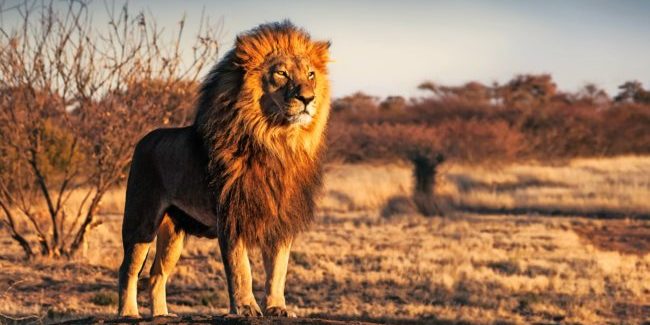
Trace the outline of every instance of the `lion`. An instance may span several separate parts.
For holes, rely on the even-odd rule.
[[[330,41],[313,41],[309,34],[288,21],[263,24],[237,36],[234,47],[212,69],[205,78],[200,89],[195,120],[189,127],[156,129],[143,137],[136,146],[128,179],[122,233],[124,256],[119,272],[119,316],[139,317],[137,302],[137,281],[152,242],[156,238],[156,254],[150,273],[149,286],[152,316],[170,315],[167,308],[165,285],[181,253],[185,236],[192,235],[218,239],[228,285],[230,313],[248,316],[295,316],[287,310],[284,295],[285,281],[292,243],[297,234],[306,229],[314,217],[315,197],[321,185],[323,141],[330,108],[328,70]],[[248,253],[251,248],[260,248],[266,273],[264,314],[254,298]]]

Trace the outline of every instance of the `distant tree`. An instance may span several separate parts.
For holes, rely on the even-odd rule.
[[[388,96],[379,104],[379,108],[383,111],[403,111],[407,105],[407,103],[405,99],[401,96]]]
[[[356,92],[354,94],[337,99],[333,101],[332,105],[332,109],[335,113],[339,112],[346,113],[357,114],[371,112],[376,112],[378,105],[378,98],[361,92]]]
[[[431,81],[426,81],[418,85],[418,89],[432,92],[433,94],[441,98],[446,96],[447,94],[447,90],[446,92],[447,87],[443,86],[441,86]]]
[[[479,82],[473,81],[464,84],[460,86],[445,86],[439,85],[430,81],[426,81],[418,86],[419,89],[431,91],[437,99],[444,100],[464,101],[469,103],[480,104],[488,104],[494,96],[491,88]]]
[[[452,120],[434,127],[420,126],[403,126],[399,136],[392,135],[392,144],[394,149],[413,164],[415,185],[414,190],[414,201],[424,215],[440,214],[434,195],[438,168],[444,161],[482,162],[493,161],[508,161],[515,157],[522,147],[523,136],[503,122],[488,124],[477,121]]]
[[[501,105],[503,104],[503,100],[500,83],[494,80],[489,88],[490,96],[489,94],[490,100],[490,104],[495,105]]]
[[[464,86],[457,90],[458,96],[467,100],[474,103],[489,103],[492,97],[492,93],[490,88],[479,82],[474,81],[472,82],[467,82]]]
[[[486,123],[481,121],[453,119],[435,126],[423,124],[399,124],[385,123],[377,124],[349,125],[334,124],[331,132],[336,138],[330,142],[332,154],[340,153],[355,160],[382,160],[401,159],[412,163],[415,183],[413,197],[421,212],[428,215],[439,213],[434,198],[436,178],[440,164],[446,161],[478,162],[510,160],[522,149],[523,136],[504,122]]]
[[[642,85],[640,81],[628,81],[618,87],[621,90],[618,95],[614,97],[615,102],[631,102],[635,103],[646,104],[650,103],[650,91],[645,90]]]
[[[581,101],[601,107],[610,103],[610,99],[607,93],[604,89],[600,88],[594,83],[587,83],[578,91],[575,97],[576,101]]]
[[[518,75],[500,88],[500,96],[503,100],[504,104],[511,107],[520,108],[534,108],[544,104],[550,102],[553,97],[557,95],[557,87],[549,74],[533,75],[528,74],[524,75]]]

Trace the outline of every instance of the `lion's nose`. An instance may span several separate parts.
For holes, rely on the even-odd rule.
[[[297,85],[293,90],[292,94],[290,96],[296,99],[297,99],[303,103],[305,107],[314,100],[314,92],[312,88],[306,85]]]
[[[295,97],[299,100],[306,106],[314,100],[314,96],[305,96],[301,94],[300,94]]]

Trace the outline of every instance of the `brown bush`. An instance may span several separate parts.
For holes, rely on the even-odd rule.
[[[612,102],[603,90],[590,83],[575,94],[560,93],[549,75],[519,75],[505,85],[488,87],[478,83],[468,83],[458,88],[425,83],[419,87],[433,91],[433,97],[410,101],[401,109],[381,109],[383,103],[370,95],[358,94],[336,101],[338,109],[333,112],[330,129],[330,159],[354,162],[367,160],[404,158],[404,148],[417,142],[447,157],[470,162],[497,158],[506,159],[544,159],[650,153],[650,132],[647,127],[650,104],[644,102],[646,92],[638,82],[628,82],[621,86],[621,93],[615,98],[628,98]],[[350,102],[364,103],[354,106]],[[389,138],[401,138],[393,142]]]
[[[93,29],[84,1],[74,1],[60,11],[52,2],[28,2],[8,9],[18,11],[21,18],[11,30],[0,29],[0,73],[3,77],[0,87],[0,223],[23,248],[26,258],[39,254],[49,256],[73,256],[84,244],[89,230],[97,225],[95,215],[104,194],[125,178],[134,144],[143,134],[156,127],[167,124],[182,124],[191,118],[192,94],[196,93],[198,72],[214,57],[218,48],[211,28],[206,29],[197,37],[192,62],[181,62],[182,54],[178,49],[183,23],[169,44],[162,39],[163,34],[143,12],[132,19],[126,5],[118,13],[109,13],[108,30],[100,32]],[[69,204],[72,192],[85,193],[78,204]],[[27,232],[36,233],[36,242],[28,241]]]
[[[399,109],[386,109],[396,100],[389,98],[382,102],[374,97],[360,93],[336,101],[329,132],[329,160],[349,162],[402,159],[414,164],[415,186],[414,202],[427,214],[435,213],[435,204],[431,201],[438,165],[447,160],[475,163],[535,159],[543,160],[590,156],[608,156],[626,154],[650,154],[650,105],[644,102],[646,92],[639,83],[629,82],[624,84],[616,102],[612,102],[604,91],[592,84],[573,94],[559,92],[550,75],[519,75],[503,86],[495,85],[491,87],[472,82],[457,87],[443,86],[429,82],[419,85],[421,89],[430,90],[434,96],[424,99],[398,102]]]

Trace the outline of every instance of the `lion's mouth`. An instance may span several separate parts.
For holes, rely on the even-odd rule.
[[[296,114],[290,115],[288,117],[288,121],[293,124],[302,125],[307,124],[311,122],[313,118],[311,114],[305,109],[304,110]]]

